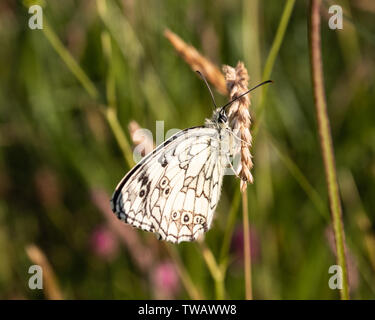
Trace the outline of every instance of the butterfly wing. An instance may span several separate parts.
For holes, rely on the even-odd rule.
[[[117,187],[111,201],[113,210],[120,219],[133,226],[148,231],[157,233],[161,239],[173,242],[192,241],[209,229],[217,203],[219,199],[224,170],[220,150],[220,142],[218,130],[214,128],[200,127],[195,127],[181,131],[169,139],[141,160],[123,179]]]

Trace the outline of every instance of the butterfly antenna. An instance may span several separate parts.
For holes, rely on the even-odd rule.
[[[249,93],[255,89],[259,87],[268,83],[273,83],[273,81],[272,80],[269,80],[265,81],[261,83],[250,89],[244,93],[237,97],[232,100],[226,104],[221,108],[221,110],[225,109],[225,108],[233,103],[237,100],[241,98]]]
[[[213,103],[215,107],[216,109],[217,107],[216,103],[214,97],[214,96],[210,87],[206,79],[203,74],[199,71],[198,70],[196,71],[204,81],[210,93]]]

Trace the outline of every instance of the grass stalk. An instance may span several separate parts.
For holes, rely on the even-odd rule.
[[[101,36],[103,51],[105,56],[107,60],[108,68],[106,83],[106,97],[108,106],[103,111],[106,119],[113,133],[125,159],[129,167],[132,167],[135,163],[132,156],[132,149],[130,144],[124,132],[117,116],[117,110],[116,87],[115,78],[113,70],[112,61],[112,49],[111,40],[110,36],[108,32],[104,31]]]
[[[204,298],[198,290],[197,288],[191,279],[184,266],[177,250],[174,246],[168,243],[165,243],[165,248],[167,249],[168,253],[173,260],[176,266],[177,272],[187,292],[191,299],[195,300],[199,300],[204,299]]]
[[[345,250],[345,236],[342,216],[342,212],[339,194],[332,139],[330,129],[330,124],[327,112],[327,107],[325,95],[323,71],[321,51],[320,24],[320,12],[321,0],[311,0],[310,5],[309,38],[310,44],[311,68],[313,87],[314,99],[318,125],[320,143],[328,189],[329,200],[335,237],[337,256],[337,263],[342,269],[342,288],[340,292],[341,299],[349,299],[349,292],[346,257]]]
[[[292,12],[295,4],[295,0],[288,0],[285,4],[283,11],[276,33],[274,40],[273,40],[271,48],[266,60],[264,70],[262,76],[262,81],[268,80],[270,77],[278,54],[285,35],[286,30],[289,23]],[[259,127],[265,106],[265,102],[267,90],[268,86],[263,86],[261,90],[262,90],[258,109],[256,110],[257,120],[254,125],[253,132],[254,139],[259,128]]]
[[[56,34],[46,20],[44,17],[44,26],[43,31],[47,39],[53,48],[56,52],[61,58],[64,62],[68,68],[82,85],[90,96],[91,98],[95,99],[99,97],[99,93],[94,84],[83,70],[79,65],[71,54],[64,46]]]
[[[277,31],[274,39],[269,53],[266,61],[262,77],[262,81],[267,80],[271,75],[273,67],[283,41],[285,34],[296,0],[288,0],[285,4],[283,11]],[[262,96],[265,96],[265,90],[262,91]],[[267,88],[266,85],[263,89]]]
[[[211,250],[207,247],[206,243],[202,241],[203,242],[199,242],[199,244],[200,250],[206,263],[208,268],[215,283],[216,299],[219,300],[223,300],[225,297],[224,277],[224,273],[223,271],[217,263],[215,258]]]
[[[34,244],[31,244],[25,247],[26,252],[29,258],[35,265],[39,265],[43,271],[43,276],[45,291],[45,295],[47,299],[54,300],[62,300],[63,296],[60,288],[54,271],[46,256],[42,250]]]
[[[252,300],[253,298],[252,292],[251,263],[250,235],[249,215],[248,204],[248,199],[247,188],[242,193],[242,198],[243,220],[243,225],[244,247],[244,262],[245,284],[245,296],[247,300]]]
[[[123,155],[129,167],[132,167],[135,163],[132,157],[132,150],[127,138],[119,122],[115,108],[111,107],[108,107],[104,112],[108,123],[122,152]]]

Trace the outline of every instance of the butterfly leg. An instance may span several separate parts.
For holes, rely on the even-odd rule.
[[[242,139],[235,134],[230,130],[226,129],[236,140],[237,138],[237,141],[247,144],[250,148],[251,147],[251,143],[248,142]]]
[[[229,166],[232,170],[234,174],[235,174],[237,178],[241,179],[240,177],[235,170],[230,160],[229,153],[226,154],[227,161],[229,165]]]

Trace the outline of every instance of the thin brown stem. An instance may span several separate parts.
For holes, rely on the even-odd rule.
[[[244,247],[244,264],[245,280],[246,296],[245,294],[247,300],[253,300],[252,291],[252,285],[251,268],[251,264],[250,231],[249,220],[248,213],[249,215],[248,207],[248,203],[247,188],[242,193],[242,198],[243,220],[243,225]]]
[[[349,299],[349,290],[347,274],[347,268],[345,250],[345,236],[342,216],[342,212],[339,194],[339,189],[337,179],[335,163],[333,146],[330,128],[330,124],[327,112],[327,107],[325,95],[323,71],[321,51],[320,24],[320,10],[321,0],[310,0],[310,23],[309,28],[310,44],[311,68],[314,97],[317,118],[321,149],[324,165],[329,197],[330,208],[335,236],[337,256],[337,263],[342,269],[342,290],[340,290],[341,299]]]
[[[40,266],[43,271],[43,278],[45,290],[45,298],[52,300],[62,300],[63,298],[55,273],[45,254],[40,248],[33,244],[30,244],[25,249],[27,254],[30,260],[36,265]]]

